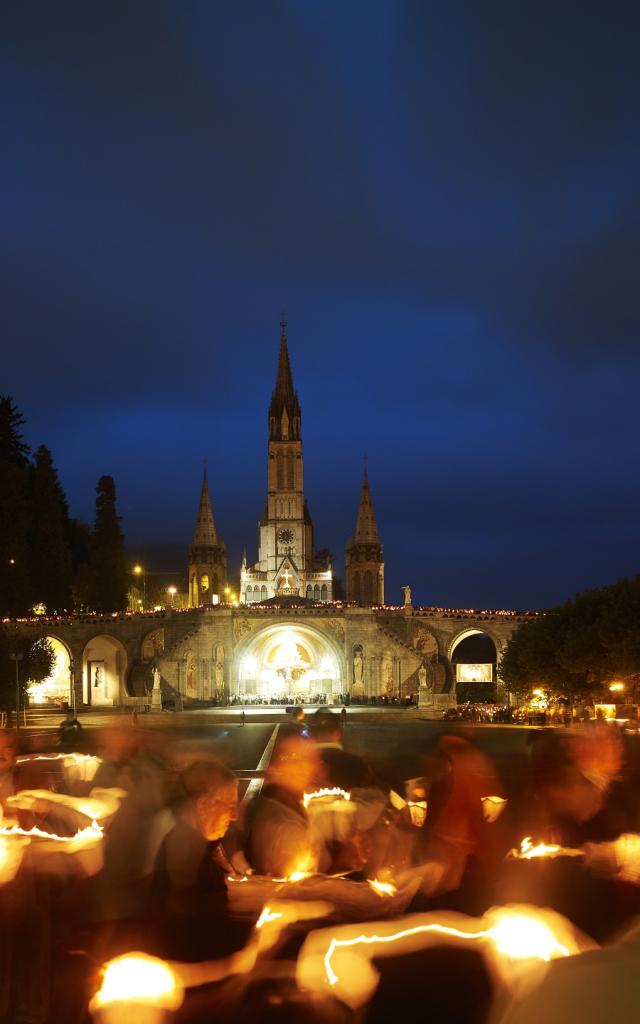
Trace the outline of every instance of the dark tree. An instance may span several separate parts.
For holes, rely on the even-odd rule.
[[[29,683],[41,682],[51,676],[55,663],[55,654],[48,640],[44,638],[36,640],[2,629],[0,633],[0,705],[4,709],[15,708],[16,678],[16,662],[10,659],[10,654],[22,654],[22,660],[18,662],[18,677],[21,694],[21,707]]]
[[[24,442],[21,430],[24,424],[24,419],[16,407],[11,396],[0,396],[0,462],[14,465],[25,469],[29,464],[30,449]]]
[[[614,680],[626,681],[630,692],[640,684],[640,575],[634,579],[624,579],[610,586],[586,591],[564,605],[521,625],[509,640],[500,663],[500,671],[509,690],[523,695],[535,687],[541,687],[556,695],[571,698],[606,692],[607,686]]]
[[[29,538],[29,554],[30,574],[34,600],[45,604],[49,614],[72,610],[72,566],[69,539],[70,532],[68,506],[49,449],[41,445],[36,452],[34,464],[30,471],[30,494],[32,510]]]
[[[90,553],[90,599],[89,603],[93,610],[101,612],[112,612],[126,609],[127,603],[127,580],[123,533],[119,525],[120,521],[116,511],[116,500],[115,485],[112,476],[101,476],[96,489],[96,518]]]
[[[31,593],[28,563],[28,534],[31,512],[28,491],[29,450],[22,437],[21,430],[23,419],[9,396],[1,396],[0,401],[0,615],[14,616],[27,613],[31,602]]]

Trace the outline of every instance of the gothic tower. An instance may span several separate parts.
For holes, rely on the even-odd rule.
[[[371,498],[367,472],[365,467],[362,491],[354,536],[346,543],[345,556],[347,599],[362,604],[384,604],[384,570],[383,547],[380,541]]]
[[[263,516],[259,523],[259,560],[251,570],[243,566],[241,574],[241,602],[249,603],[276,597],[306,598],[321,601],[332,600],[332,574],[325,566],[316,567],[313,555],[313,525],[304,496],[300,403],[293,384],[286,333],[287,324],[284,319],[281,323],[281,337],[276,382],[268,412],[267,497]]]
[[[218,604],[226,583],[227,571],[227,561],[226,548],[222,539],[218,537],[213,517],[205,470],[202,486],[197,521],[190,553],[189,576],[189,607],[198,607],[203,605]]]

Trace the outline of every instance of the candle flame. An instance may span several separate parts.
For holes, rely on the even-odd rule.
[[[183,992],[171,967],[165,961],[138,952],[118,957],[107,963],[104,970],[101,987],[94,997],[90,1006],[91,1011],[116,1002],[130,1002],[145,1003],[172,1010],[180,1006],[183,999]]]
[[[337,800],[342,799],[347,801],[351,799],[351,793],[338,787],[331,788],[323,788],[311,793],[305,793],[303,796],[303,804],[306,809],[310,802],[317,799],[332,797]]]
[[[378,879],[369,879],[368,883],[375,892],[382,896],[384,895],[391,896],[396,894],[397,890],[396,886],[391,883],[382,881]]]
[[[265,905],[255,926],[257,930],[261,928],[266,924],[271,923],[284,917],[283,913],[271,910],[269,906]]]
[[[511,858],[528,860],[540,858],[573,857],[583,856],[583,850],[565,847],[555,844],[546,844],[542,842],[534,845],[531,837],[525,837],[521,842],[520,850],[513,849],[507,856]]]
[[[332,967],[332,957],[337,950],[362,945],[390,944],[422,934],[429,933],[467,942],[490,941],[498,953],[511,960],[537,959],[547,962],[552,959],[570,956],[570,950],[556,939],[551,928],[537,917],[504,908],[489,913],[484,920],[496,922],[489,927],[475,931],[466,931],[458,928],[435,922],[404,929],[389,935],[365,934],[349,939],[332,938],[324,957],[325,974],[330,985],[335,986],[340,979]]]
[[[51,840],[68,843],[78,843],[94,842],[103,838],[103,828],[94,820],[91,825],[79,830],[72,836],[62,836],[44,831],[35,826],[27,830],[17,826],[8,826],[0,827],[0,837],[11,837],[18,836],[33,839],[40,839]]]

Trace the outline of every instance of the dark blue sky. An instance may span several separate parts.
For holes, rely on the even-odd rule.
[[[91,520],[97,477],[114,475],[127,539],[134,546],[168,543],[163,568],[177,565],[193,531],[204,455],[208,458],[214,512],[235,569],[244,543],[255,558],[258,520],[265,496],[266,414],[276,368],[280,312],[286,307],[294,378],[302,404],[307,492],[318,545],[340,555],[355,520],[365,451],[387,566],[387,598],[399,601],[406,582],[421,603],[484,607],[541,607],[640,569],[640,442],[638,400],[640,357],[640,156],[637,4],[313,1],[83,3],[5,6],[0,40],[2,113],[2,246],[0,276],[4,352],[0,391],[12,393],[27,420],[27,440],[51,447],[74,514]]]

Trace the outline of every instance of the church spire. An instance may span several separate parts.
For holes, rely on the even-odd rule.
[[[213,547],[218,545],[218,540],[217,535],[208,488],[206,467],[204,471],[199,507],[196,526],[194,534],[193,543],[193,547]]]
[[[281,334],[279,356],[276,383],[269,410],[269,431],[271,440],[298,440],[300,436],[300,425],[301,413],[298,397],[294,389],[286,335],[287,321],[283,318],[281,322]]]
[[[379,545],[380,541],[371,496],[368,479],[367,469],[365,464],[363,483],[354,539],[355,544],[372,544]]]

